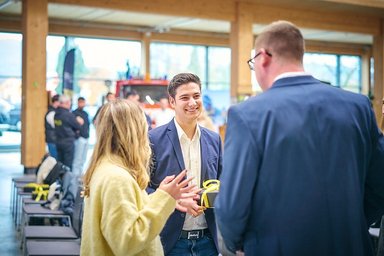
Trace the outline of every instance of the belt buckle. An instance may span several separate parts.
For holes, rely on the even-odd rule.
[[[187,239],[199,239],[200,237],[200,232],[198,231],[189,231],[188,234]]]

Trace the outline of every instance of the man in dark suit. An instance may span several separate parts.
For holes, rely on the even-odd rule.
[[[255,56],[248,61],[250,68],[255,71],[257,81],[265,92],[229,109],[220,192],[216,200],[215,211],[219,229],[229,250],[234,251],[244,251],[245,255],[283,255],[287,256],[308,255],[372,255],[373,251],[367,228],[384,213],[384,139],[377,126],[374,115],[367,97],[342,90],[322,83],[305,72],[303,68],[304,41],[300,30],[290,22],[280,21],[267,26],[255,41]]]
[[[175,111],[175,118],[167,124],[150,131],[149,135],[153,153],[153,165],[151,169],[151,180],[148,192],[154,191],[166,176],[177,174],[186,168],[188,177],[193,176],[195,184],[200,187],[205,180],[219,178],[221,171],[221,141],[219,135],[202,127],[198,126],[197,119],[202,110],[201,87],[200,79],[196,75],[188,73],[183,73],[175,76],[170,82],[168,89],[170,103]],[[169,218],[161,234],[161,238],[164,249],[166,255],[217,255],[216,225],[214,217],[213,209],[205,209],[198,205],[196,200],[190,198],[178,200],[175,211]]]

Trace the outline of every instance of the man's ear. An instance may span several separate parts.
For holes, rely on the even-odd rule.
[[[169,101],[170,105],[174,110],[175,106],[175,99],[171,96],[169,96]]]
[[[268,55],[265,49],[263,49],[259,50],[263,52],[260,57],[261,57],[261,65],[264,67],[266,67],[271,63],[272,59],[270,55]]]

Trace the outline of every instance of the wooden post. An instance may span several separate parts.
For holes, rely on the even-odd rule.
[[[380,34],[374,36],[373,48],[374,66],[374,87],[373,94],[374,98],[373,103],[373,109],[374,107],[377,122],[379,123],[382,117],[381,111],[384,87],[383,88],[384,78],[383,80],[384,72],[384,56],[383,58],[384,50],[384,22],[382,19],[381,23]]]
[[[22,20],[23,42],[22,67],[22,134],[21,157],[21,162],[25,168],[25,172],[38,166],[45,152],[45,142],[44,119],[47,108],[46,79],[46,39],[48,32],[48,5],[47,0],[23,0],[22,5]]]
[[[143,72],[144,77],[146,80],[150,80],[151,76],[150,69],[150,45],[151,39],[150,41],[151,36],[149,32],[149,34],[145,33],[143,33],[141,43],[142,41],[142,49],[141,47],[142,55],[142,62],[141,64]]]
[[[369,91],[371,87],[371,76],[370,72],[371,68],[371,62],[372,52],[370,48],[369,49],[365,49],[365,52],[361,55],[361,59],[362,65],[361,64],[362,84],[362,94],[367,95],[369,94]]]
[[[230,92],[233,103],[237,101],[238,96],[252,94],[251,73],[246,61],[251,58],[251,52],[254,43],[253,41],[252,22],[253,16],[250,7],[245,3],[236,3],[236,20],[231,23],[230,39],[231,51],[231,88]]]

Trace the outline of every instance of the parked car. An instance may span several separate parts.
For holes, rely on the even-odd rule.
[[[9,112],[9,120],[8,124],[10,125],[10,129],[12,130],[21,131],[21,105],[19,104],[17,105],[15,105]]]
[[[2,135],[2,131],[5,131],[9,129],[9,120],[10,120],[9,116],[9,112],[12,107],[12,105],[5,100],[1,98],[0,99],[0,136]]]

